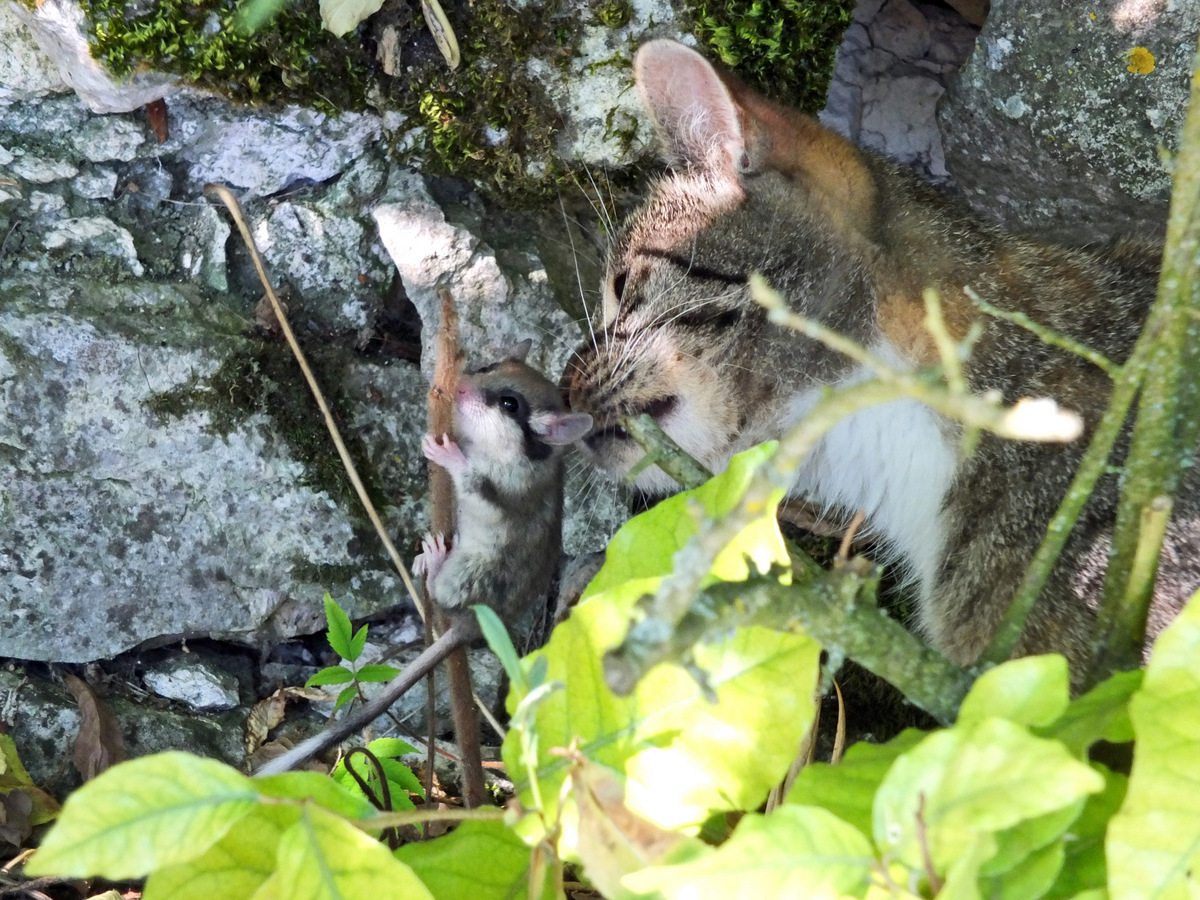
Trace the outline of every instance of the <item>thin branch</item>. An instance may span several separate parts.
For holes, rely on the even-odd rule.
[[[1152,599],[1156,562],[1147,569],[1146,560],[1157,558],[1162,536],[1143,527],[1143,517],[1159,497],[1173,495],[1179,484],[1185,460],[1193,453],[1200,431],[1200,389],[1194,376],[1200,364],[1200,343],[1194,333],[1193,314],[1200,309],[1200,276],[1196,262],[1200,253],[1200,68],[1197,64],[1192,78],[1190,103],[1175,162],[1174,183],[1164,258],[1156,301],[1145,329],[1154,341],[1139,402],[1138,417],[1134,425],[1094,643],[1095,653],[1090,677],[1098,680],[1114,670],[1134,668],[1140,664],[1149,608]]]
[[[1069,337],[1036,322],[1023,313],[1004,310],[984,300],[975,290],[968,286],[963,289],[966,295],[983,313],[1015,325],[1031,332],[1043,342],[1078,356],[1098,367],[1116,381],[1120,375],[1121,367],[1117,365],[1095,350]]]
[[[1107,468],[1111,451],[1123,427],[1130,407],[1142,382],[1152,343],[1149,332],[1145,332],[1116,378],[1111,398],[1065,496],[1051,521],[1001,622],[981,658],[982,663],[997,664],[1010,658],[1019,641],[1032,608],[1045,585],[1062,550],[1097,481]]]
[[[632,482],[646,467],[656,465],[685,489],[695,488],[712,477],[712,473],[680,447],[657,423],[649,414],[621,418],[621,424],[636,443],[644,450],[646,455],[633,467],[628,476]]]
[[[210,184],[205,187],[205,193],[215,193],[227,207],[240,232],[284,336],[295,357],[321,412],[347,474],[356,493],[416,608],[424,615],[419,597],[410,575],[369,497],[338,431],[334,418],[287,320],[285,312],[270,282],[257,247],[246,223],[238,202],[231,192],[223,186]]]
[[[469,809],[482,806],[485,796],[485,785],[482,766],[480,724],[474,696],[466,647],[459,647],[447,656],[445,662],[456,741],[459,751],[463,802]],[[434,436],[454,435],[454,400],[463,359],[459,341],[458,316],[450,291],[442,285],[438,290],[441,314],[434,373],[428,397],[429,427]],[[429,465],[431,500],[431,531],[449,536],[455,529],[456,506],[453,485],[449,475],[441,466]],[[438,632],[444,632],[450,625],[448,618],[436,606],[436,598],[429,594]],[[433,697],[432,682],[428,697]],[[430,727],[435,727],[431,716]]]

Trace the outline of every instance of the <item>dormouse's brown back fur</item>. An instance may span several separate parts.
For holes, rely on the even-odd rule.
[[[1083,414],[1086,435],[1067,447],[984,439],[969,459],[958,453],[958,426],[907,400],[853,416],[832,431],[802,471],[795,488],[842,513],[865,508],[871,528],[919,590],[918,626],[949,657],[967,664],[985,647],[1075,469],[1112,389],[1103,371],[1015,327],[981,315],[963,292],[968,287],[1001,308],[1019,311],[1121,363],[1131,350],[1155,293],[1160,249],[1132,241],[1074,250],[1003,233],[887,160],[859,150],[805,116],[766,101],[680,44],[656,40],[642,48],[634,65],[638,87],[673,166],[622,229],[609,253],[603,303],[593,321],[594,338],[581,347],[565,375],[573,409],[592,414],[596,427],[585,441],[597,464],[619,474],[641,455],[616,423],[621,415],[648,411],[687,450],[716,471],[735,453],[779,434],[813,405],[822,387],[865,377],[848,358],[770,323],[748,296],[747,277],[760,272],[793,308],[861,342],[900,366],[920,367],[938,360],[924,320],[923,288],[938,289],[952,334],[960,339],[978,319],[984,331],[964,369],[973,390],[998,389],[1008,401],[1046,395]],[[1080,671],[1086,658],[1117,494],[1116,476],[1107,476],[1096,491],[1033,617],[1020,652],[1062,651]],[[1200,547],[1196,477],[1184,483],[1168,543],[1152,629],[1160,626],[1187,591],[1200,584],[1200,565],[1187,547]],[[673,491],[670,480],[653,468],[639,478],[645,488]]]

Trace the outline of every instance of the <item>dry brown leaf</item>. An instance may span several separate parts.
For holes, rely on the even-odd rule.
[[[33,825],[31,818],[34,803],[31,796],[24,789],[17,789],[0,794],[0,845],[7,843],[19,849],[32,833]]]
[[[589,880],[606,896],[615,896],[625,892],[619,882],[625,874],[658,864],[685,839],[681,835],[666,830],[631,811],[624,803],[624,786],[607,770],[575,753],[571,776],[578,813],[578,850]]]
[[[247,719],[245,741],[245,751],[247,755],[253,754],[265,743],[269,732],[283,721],[287,703],[288,694],[281,688],[268,697],[258,702],[252,707]]]
[[[146,104],[146,110],[150,126],[154,132],[158,143],[162,144],[167,140],[169,135],[168,112],[165,100],[158,99]]]
[[[75,698],[80,709],[81,719],[74,749],[73,762],[85,782],[126,758],[126,751],[121,730],[109,706],[97,697],[87,684],[75,676],[68,674],[64,676],[64,682]]]

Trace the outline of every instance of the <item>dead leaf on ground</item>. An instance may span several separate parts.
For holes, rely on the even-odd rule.
[[[266,742],[269,732],[283,721],[288,698],[282,689],[276,691],[268,697],[256,703],[251,709],[247,719],[245,741],[245,750],[247,755],[253,754]]]
[[[75,676],[68,674],[64,676],[64,682],[75,698],[81,712],[81,721],[74,749],[73,763],[86,783],[102,772],[127,758],[122,733],[111,708],[96,696],[88,684]]]
[[[33,809],[33,800],[24,789],[16,789],[0,794],[0,845],[7,843],[19,849],[32,834],[33,826],[31,816]]]

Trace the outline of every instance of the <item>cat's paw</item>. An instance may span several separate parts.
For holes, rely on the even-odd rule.
[[[467,460],[458,444],[444,433],[440,439],[431,433],[427,433],[423,436],[421,446],[424,456],[429,460],[443,467],[448,471],[465,468],[467,464]]]
[[[414,559],[413,566],[413,574],[424,577],[427,583],[435,579],[445,563],[450,552],[443,534],[427,534],[422,541],[423,552]]]

